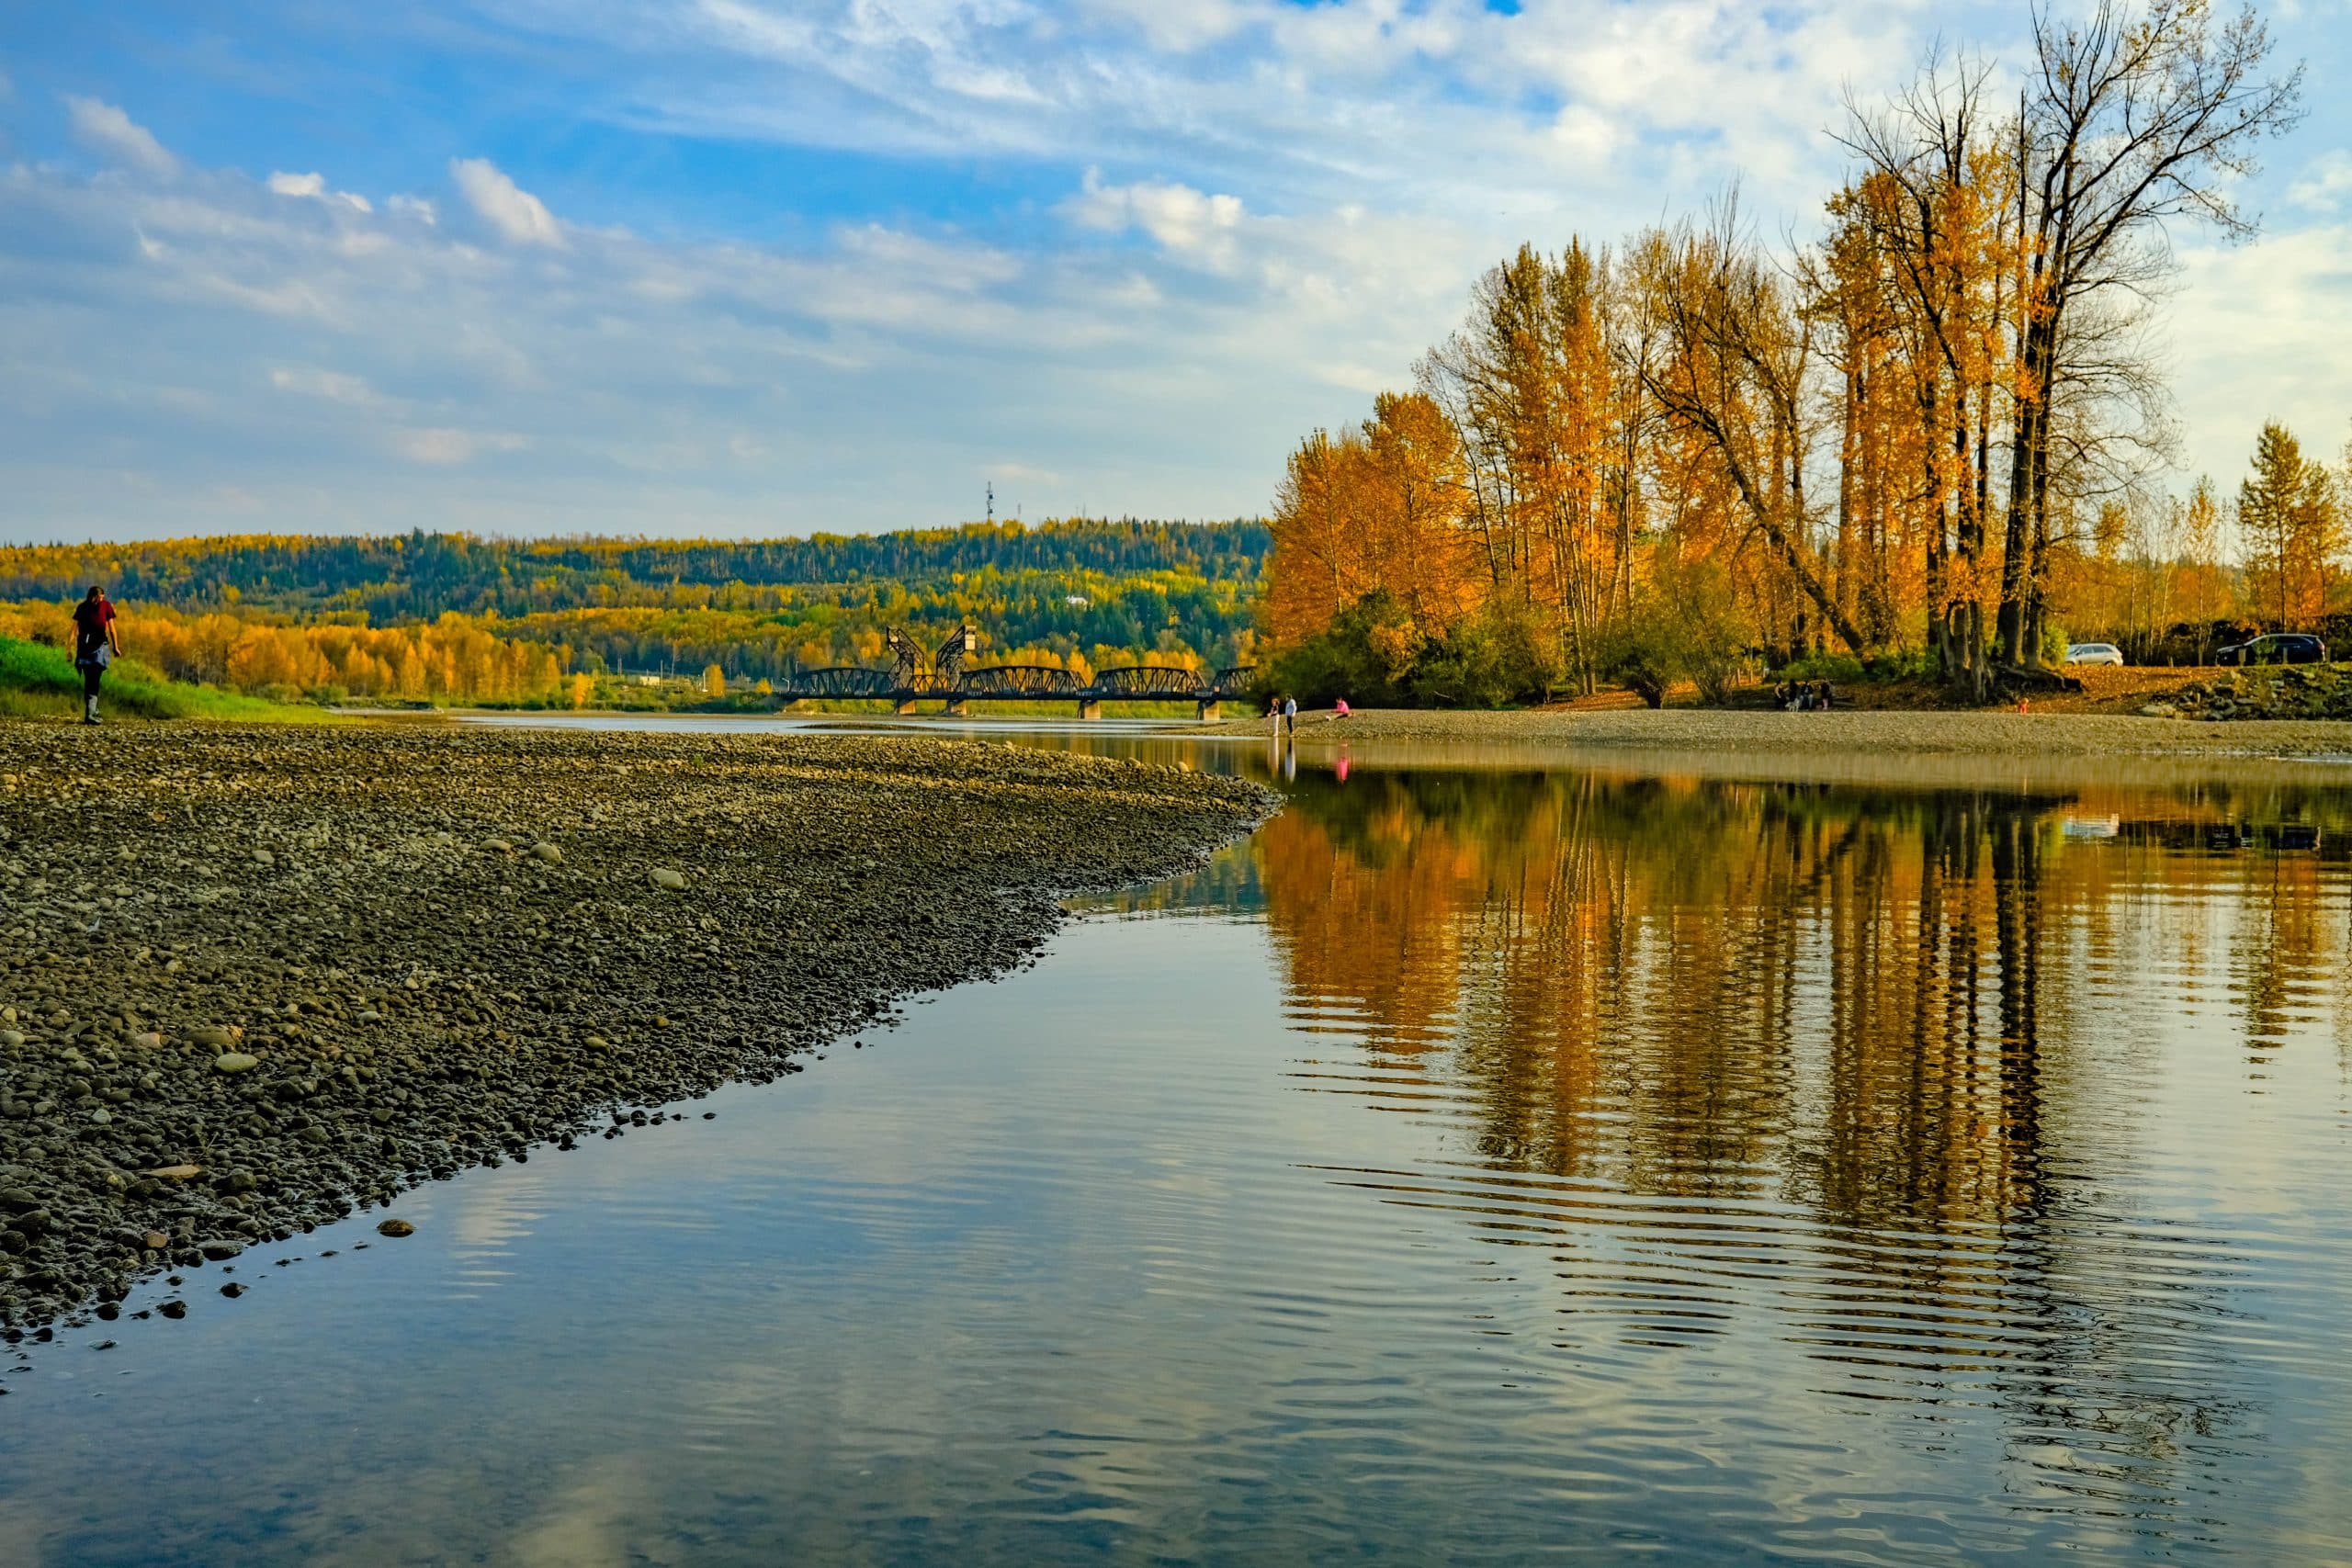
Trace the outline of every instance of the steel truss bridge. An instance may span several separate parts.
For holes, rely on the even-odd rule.
[[[1228,667],[1205,679],[1200,671],[1175,666],[1139,664],[1104,668],[1086,680],[1061,667],[1033,665],[965,666],[978,642],[973,631],[959,628],[930,654],[901,630],[891,628],[887,641],[894,661],[890,667],[839,666],[800,671],[775,687],[780,701],[887,700],[901,715],[915,713],[918,701],[937,699],[950,715],[965,713],[970,702],[1070,702],[1083,719],[1100,718],[1103,702],[1193,703],[1203,720],[1217,718],[1221,701],[1241,698],[1253,666]]]

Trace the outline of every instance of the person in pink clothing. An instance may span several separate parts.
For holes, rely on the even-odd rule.
[[[1351,710],[1350,705],[1344,698],[1335,700],[1335,717],[1344,718],[1350,716]]]

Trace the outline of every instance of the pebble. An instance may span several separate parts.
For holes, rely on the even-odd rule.
[[[687,886],[686,877],[680,872],[667,868],[655,868],[650,873],[650,880],[655,886],[668,890],[682,891]]]
[[[593,735],[386,725],[324,730],[168,725],[107,731],[105,795],[76,793],[90,738],[64,728],[0,722],[0,740],[23,781],[6,819],[9,909],[41,933],[0,953],[0,1325],[28,1333],[204,1254],[187,1236],[243,1247],[386,1203],[405,1188],[602,1130],[615,1107],[663,1107],[737,1080],[769,1081],[798,1071],[809,1048],[865,1027],[892,999],[998,973],[1028,953],[1060,918],[1056,895],[1173,874],[1266,815],[1273,797],[1248,783],[922,739]],[[567,874],[568,852],[503,825],[560,823],[580,860],[628,865],[662,893],[724,882],[730,908],[724,929],[700,898],[631,898]],[[62,906],[100,866],[136,860],[142,869],[95,932]],[[260,841],[300,877],[238,875]],[[456,850],[495,840],[544,846],[518,863]]]
[[[379,1235],[390,1237],[406,1237],[413,1235],[415,1228],[409,1221],[394,1218],[383,1220],[376,1228]]]

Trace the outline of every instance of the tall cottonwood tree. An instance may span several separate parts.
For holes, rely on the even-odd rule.
[[[1555,257],[1527,245],[1476,282],[1467,321],[1416,367],[1421,389],[1454,421],[1467,465],[1469,518],[1491,592],[1543,611],[1554,625],[1564,662],[1587,685],[1593,679],[1600,626],[1625,600],[1631,585],[1631,536],[1638,504],[1630,476],[1626,432],[1640,425],[1620,386],[1614,273],[1608,255],[1575,239]]]
[[[1688,223],[1638,248],[1646,264],[1641,282],[1641,308],[1655,328],[1660,352],[1644,373],[1644,388],[1664,422],[1697,444],[1736,497],[1741,519],[1826,626],[1849,648],[1866,647],[1864,637],[1835,595],[1813,539],[1816,521],[1805,489],[1813,435],[1808,408],[1814,351],[1813,322],[1796,308],[1788,282],[1739,233],[1736,200],[1726,199],[1704,229]]]
[[[1314,432],[1292,456],[1270,522],[1272,539],[1266,607],[1269,627],[1278,638],[1294,639],[1319,633],[1334,616],[1376,588],[1392,592],[1414,619],[1436,628],[1448,625],[1478,602],[1471,585],[1473,550],[1462,528],[1467,466],[1453,423],[1431,400],[1419,393],[1380,393],[1372,418],[1339,434]]]
[[[2148,287],[2162,272],[2166,225],[2177,219],[2209,222],[2233,235],[2251,232],[2255,221],[2233,198],[2238,182],[2253,170],[2256,143],[2296,123],[2302,71],[2266,74],[2271,45],[2266,27],[2249,5],[2223,18],[2208,0],[2100,0],[2085,17],[2066,22],[2041,9],[2035,16],[2035,58],[2020,104],[2016,137],[2021,243],[2016,326],[2017,407],[2011,423],[1997,631],[2001,657],[2015,664],[2039,660],[2040,574],[2051,534],[2055,422],[2071,373],[2076,318],[2098,303]]]
[[[2016,175],[2007,129],[1989,109],[1989,66],[1932,55],[1916,82],[1878,112],[1851,108],[1844,144],[1862,161],[1861,175],[1831,206],[1851,231],[1839,252],[1848,277],[1877,291],[1877,312],[1897,349],[1890,370],[1909,402],[1912,512],[1922,553],[1928,637],[1948,678],[1981,697],[1990,686],[1984,632],[1993,576],[1987,534],[1996,420],[2014,417],[2003,318],[2016,293],[2009,279],[2018,237],[2010,216]]]

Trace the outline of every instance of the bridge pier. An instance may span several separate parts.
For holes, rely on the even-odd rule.
[[[1201,699],[1196,705],[1196,716],[1200,722],[1217,722],[1221,717],[1221,704],[1216,698]]]
[[[913,716],[916,713],[916,703],[912,697],[894,699],[893,710],[895,715],[900,716]]]
[[[1102,703],[1095,699],[1083,699],[1078,704],[1079,718],[1083,721],[1100,720],[1102,716]]]
[[[968,706],[966,699],[960,696],[950,696],[946,701],[943,709],[943,716],[965,717],[968,716]]]

